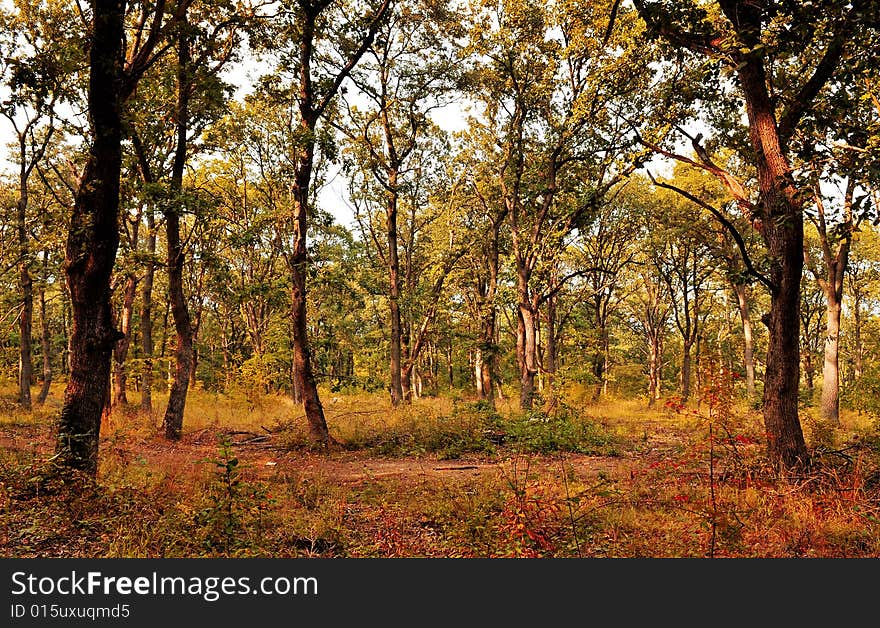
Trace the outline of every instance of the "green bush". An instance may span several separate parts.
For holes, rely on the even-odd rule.
[[[548,413],[542,410],[532,410],[505,422],[504,428],[509,439],[514,445],[525,452],[538,453],[547,453],[562,451],[590,454],[601,454],[610,455],[614,453],[614,439],[599,425],[573,408],[562,403],[556,410]]]

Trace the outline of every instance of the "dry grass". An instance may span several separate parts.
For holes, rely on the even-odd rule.
[[[0,556],[186,557],[191,556],[332,556],[363,557],[419,556],[702,557],[872,557],[880,555],[880,443],[872,417],[843,412],[841,428],[830,428],[804,414],[805,431],[818,463],[806,477],[781,479],[765,466],[761,416],[734,406],[713,419],[711,440],[707,409],[647,408],[639,401],[610,401],[576,406],[560,421],[537,414],[522,418],[507,402],[494,414],[463,400],[448,398],[423,399],[394,410],[382,395],[323,395],[330,431],[344,447],[332,452],[311,452],[304,439],[305,425],[300,408],[284,397],[251,398],[194,391],[188,402],[184,439],[170,444],[159,437],[160,413],[148,417],[132,409],[118,409],[103,430],[98,481],[62,485],[43,474],[52,451],[51,425],[60,405],[60,387],[44,407],[28,414],[15,409],[8,386],[0,391]]]

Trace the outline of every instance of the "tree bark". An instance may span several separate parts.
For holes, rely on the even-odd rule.
[[[32,407],[31,394],[31,387],[33,376],[32,353],[33,295],[33,282],[30,271],[30,251],[26,220],[27,220],[28,192],[27,169],[24,158],[22,158],[19,193],[19,199],[17,205],[17,227],[19,252],[19,284],[22,302],[19,320],[19,394],[18,401],[21,408],[29,411]]]
[[[535,378],[538,372],[537,341],[537,332],[535,312],[528,299],[528,293],[523,294],[522,278],[518,282],[520,294],[520,301],[518,306],[517,345],[517,355],[520,371],[520,408],[524,410],[531,410],[535,395]]]
[[[807,390],[812,393],[814,389],[814,384],[815,366],[813,365],[811,353],[807,351],[804,360],[804,371]]]
[[[547,318],[546,344],[543,365],[547,378],[547,388],[551,406],[556,406],[558,395],[556,376],[558,364],[558,335],[557,295],[553,294],[548,297],[546,306]]]
[[[853,380],[858,383],[862,376],[863,370],[864,350],[862,338],[862,326],[861,299],[857,297],[853,299],[853,324],[854,360]]]
[[[98,466],[98,449],[102,410],[109,384],[112,348],[119,336],[112,323],[110,279],[119,242],[118,218],[122,128],[120,95],[122,79],[124,1],[120,0],[93,0],[93,6],[88,103],[92,134],[92,142],[79,189],[76,193],[66,247],[65,265],[73,315],[70,362],[71,370],[58,423],[56,462],[64,469],[78,470],[94,475]]]
[[[311,440],[319,444],[328,445],[331,441],[311,364],[311,357],[307,334],[306,301],[306,267],[307,263],[306,244],[307,215],[306,210],[307,198],[304,190],[297,192],[298,199],[296,211],[293,253],[288,260],[291,274],[291,312],[293,332],[293,356],[296,387],[300,394],[308,423]],[[301,172],[297,172],[297,179],[308,177]]]
[[[306,278],[308,261],[307,252],[308,197],[314,158],[314,144],[310,141],[300,148],[294,180],[294,227],[292,251],[287,257],[291,278],[291,314],[294,368],[297,388],[301,396],[309,428],[310,437],[316,444],[325,445],[332,443],[312,368],[307,329],[307,307]],[[306,110],[302,112],[302,128],[307,137],[312,137],[318,117],[306,107],[300,104]]]
[[[810,461],[798,414],[800,367],[800,286],[803,267],[803,219],[801,202],[792,178],[790,166],[781,146],[773,106],[768,93],[765,71],[760,57],[751,54],[739,67],[738,72],[746,102],[751,144],[755,152],[758,179],[760,206],[765,213],[762,228],[770,260],[770,278],[773,284],[770,312],[767,318],[769,336],[765,376],[763,417],[768,437],[768,452],[771,459],[788,469],[808,466]]]
[[[386,211],[386,231],[388,251],[390,326],[390,373],[391,377],[390,392],[392,406],[396,407],[403,401],[404,397],[401,378],[401,330],[400,289],[397,216],[398,195],[396,191],[397,185],[397,172],[393,169],[389,174],[389,187]]]
[[[146,249],[147,257],[141,294],[142,299],[140,317],[140,325],[143,360],[141,383],[141,411],[147,414],[152,414],[153,360],[154,345],[153,338],[152,300],[155,266],[154,257],[156,249],[156,230],[154,212],[149,206],[146,211],[147,229]]]
[[[610,343],[607,322],[608,318],[603,295],[597,294],[593,301],[593,309],[594,319],[599,335],[599,346],[593,357],[593,373],[596,379],[593,397],[593,401],[598,401],[607,391],[607,371],[610,353]]]
[[[171,194],[170,205],[164,211],[166,224],[168,288],[175,331],[175,369],[163,422],[165,437],[170,440],[179,440],[182,434],[185,405],[192,370],[193,352],[193,338],[191,322],[184,287],[184,276],[185,252],[180,237],[180,218],[184,204],[183,193],[183,176],[187,155],[187,137],[189,118],[190,68],[190,46],[186,29],[187,21],[184,17],[181,33],[178,39],[178,97],[176,122],[177,142],[171,176],[170,187]]]
[[[690,342],[685,341],[683,348],[682,362],[681,367],[681,388],[682,400],[687,401],[690,397],[691,389],[692,359],[691,350],[692,346]]]
[[[112,405],[128,405],[126,390],[127,386],[127,376],[125,363],[131,342],[131,326],[134,303],[137,291],[137,278],[132,272],[126,276],[125,291],[123,297],[120,325],[120,332],[124,335],[116,344],[114,348],[115,391]]]
[[[836,250],[832,252],[832,244],[828,235],[824,205],[818,185],[814,194],[818,212],[817,229],[820,239],[824,264],[824,273],[820,273],[811,264],[810,267],[823,290],[826,302],[826,329],[824,347],[823,383],[820,413],[822,418],[833,425],[840,426],[839,407],[839,390],[840,386],[839,365],[839,339],[843,292],[852,238],[853,220],[852,201],[855,188],[855,180],[849,178],[844,196],[844,212],[843,233]]]
[[[836,426],[840,426],[839,409],[839,364],[838,360],[839,346],[839,336],[842,304],[833,297],[836,295],[825,295],[832,297],[827,300],[826,311],[826,334],[824,346],[823,381],[820,416],[825,420]]]

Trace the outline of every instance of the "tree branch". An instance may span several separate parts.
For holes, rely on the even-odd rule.
[[[774,294],[779,288],[769,279],[755,268],[747,251],[744,240],[734,225],[725,217],[723,213],[714,207],[690,193],[672,184],[658,181],[651,172],[646,169],[648,175],[654,185],[673,191],[710,212],[725,228],[731,235],[736,243],[743,261],[749,274],[756,278],[762,283]]]

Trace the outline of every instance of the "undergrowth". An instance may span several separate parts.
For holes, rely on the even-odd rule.
[[[655,409],[614,402],[524,413],[474,402],[421,400],[392,412],[375,397],[340,398],[328,404],[328,420],[342,450],[318,453],[305,449],[301,421],[284,416],[285,403],[266,399],[261,412],[228,424],[222,418],[241,406],[216,407],[212,421],[195,422],[180,444],[170,446],[154,433],[152,419],[131,412],[115,416],[101,443],[101,465],[97,478],[57,478],[46,472],[52,452],[50,411],[38,416],[5,411],[0,418],[0,552],[3,556],[152,557],[244,556],[432,557],[874,557],[880,554],[880,430],[872,421],[845,412],[841,429],[804,421],[815,464],[798,477],[779,477],[767,466],[761,417],[733,400],[724,371],[704,372],[700,405],[671,397]],[[429,473],[339,476],[340,465],[365,465],[386,456],[452,470]]]

